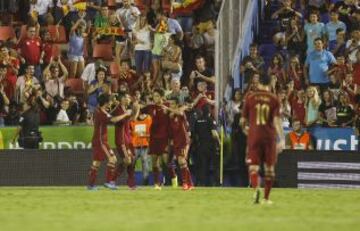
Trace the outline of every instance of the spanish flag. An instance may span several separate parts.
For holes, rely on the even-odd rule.
[[[164,33],[168,31],[168,27],[167,22],[166,22],[162,20],[161,20],[157,29],[157,32],[162,33]]]
[[[34,10],[30,13],[30,14],[33,19],[36,20],[37,20],[38,16],[38,12]]]
[[[70,9],[71,8],[67,5],[63,5],[62,7],[63,15],[65,16],[69,13]]]
[[[87,6],[86,0],[78,0],[73,3],[74,8],[78,10],[79,11],[84,11],[86,10],[86,6]]]
[[[173,2],[174,13],[190,12],[200,8],[204,3],[206,1],[202,0],[185,0],[181,3]]]

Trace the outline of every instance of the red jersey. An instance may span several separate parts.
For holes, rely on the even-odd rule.
[[[174,116],[170,116],[170,131],[171,137],[173,141],[173,145],[175,149],[179,148],[183,148],[187,146],[190,142],[190,138],[188,132],[188,123],[185,115],[172,115]]]
[[[294,97],[291,103],[292,112],[293,116],[293,118],[296,118],[300,120],[303,125],[305,121],[305,113],[306,115],[305,107],[305,103],[303,102],[298,102],[298,101],[297,97]]]
[[[50,63],[51,58],[53,55],[53,43],[51,42],[44,42],[42,45],[42,50],[44,53],[44,63],[48,64],[49,63]]]
[[[95,146],[99,146],[104,145],[109,146],[108,143],[108,139],[107,124],[109,123],[110,119],[110,118],[109,114],[105,113],[99,108],[98,107],[95,111],[94,116],[94,129],[92,141],[92,145]]]
[[[249,126],[248,143],[253,142],[256,140],[262,140],[266,139],[275,140],[276,135],[276,131],[273,122],[274,117],[280,115],[280,105],[279,101],[275,95],[269,92],[265,91],[258,91],[248,95],[246,98],[243,112],[243,116],[249,121]]]
[[[123,145],[127,146],[127,148],[130,143],[131,145],[131,137],[130,122],[129,117],[127,117],[123,119],[115,124],[115,143],[117,147],[121,147]],[[120,106],[122,105],[118,105],[116,109],[114,110],[113,115],[115,116],[119,116],[124,114],[127,112]]]
[[[32,39],[30,38],[26,38],[22,41],[20,42],[19,46],[21,53],[22,57],[25,59],[27,64],[30,65],[37,65],[40,63],[41,51],[41,39],[36,37]]]
[[[357,63],[353,65],[353,83],[358,84],[356,85],[360,85],[360,63]]]
[[[204,97],[202,98],[198,101],[198,102],[195,106],[194,105],[195,109],[202,109],[205,105],[209,104],[208,103],[205,97]],[[208,91],[204,94],[206,95],[208,99],[213,100],[215,99],[215,93],[212,91]],[[194,93],[193,99],[195,99],[198,95],[199,93],[195,94]]]
[[[150,130],[150,139],[167,139],[169,136],[169,117],[168,115],[161,106],[157,105],[148,105],[145,109],[146,114],[150,115],[152,118],[152,124]]]
[[[131,90],[132,89],[134,84],[135,84],[138,79],[137,75],[130,72],[125,72],[127,73],[120,74],[120,77],[118,81],[120,86],[122,84],[125,82],[128,86]]]

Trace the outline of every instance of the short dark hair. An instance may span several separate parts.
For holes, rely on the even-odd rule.
[[[6,69],[7,67],[8,66],[1,63],[0,65],[0,69]]]
[[[258,45],[255,43],[251,43],[250,46],[250,48],[258,48]]]
[[[120,100],[118,101],[122,100],[122,98],[126,97],[127,93],[125,92],[119,92],[117,96],[117,100]]]
[[[342,28],[338,28],[337,30],[336,28],[336,34],[346,31]]]
[[[157,88],[153,90],[154,94],[156,92],[157,93],[162,97],[164,97],[165,94],[163,89]]]
[[[316,41],[320,41],[323,42],[322,38],[318,37],[314,39],[314,44]]]
[[[266,75],[261,75],[259,79],[260,84],[265,85],[270,85],[271,80],[270,76]]]
[[[100,94],[97,98],[97,100],[99,104],[100,107],[103,106],[110,101],[110,96],[107,94]]]
[[[195,60],[202,59],[203,59],[205,60],[204,56],[199,54],[195,56]]]
[[[179,104],[179,98],[174,96],[171,97],[167,100],[169,101],[173,101],[177,104]]]

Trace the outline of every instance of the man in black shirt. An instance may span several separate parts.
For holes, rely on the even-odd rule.
[[[215,90],[215,81],[216,81],[213,70],[212,70],[206,66],[205,58],[204,57],[199,55],[195,59],[195,61],[196,69],[191,72],[190,77],[190,82],[189,84],[190,88],[196,88],[198,82],[203,81],[207,82],[208,90],[212,91]]]
[[[281,29],[281,31],[285,31],[290,22],[290,19],[296,17],[302,18],[302,14],[296,11],[291,7],[292,1],[290,0],[285,0],[281,3],[284,5],[280,9],[273,13],[272,18],[273,19],[278,19],[280,23]]]
[[[38,96],[32,94],[27,100],[24,106],[24,111],[20,117],[19,122],[19,126],[12,141],[14,144],[16,141],[17,136],[18,138],[19,146],[25,149],[39,149],[39,144],[42,140],[41,134],[39,130],[40,118],[39,108],[38,101]]]
[[[251,82],[251,77],[252,77],[254,73],[259,73],[260,75],[264,73],[264,67],[265,63],[263,58],[259,55],[258,50],[257,44],[254,43],[250,45],[250,53],[249,55],[244,57],[241,63],[240,68],[240,73],[243,79],[244,84],[244,90],[247,86],[247,84]]]
[[[196,148],[195,147],[196,165],[196,184],[200,186],[211,186],[218,183],[219,171],[218,160],[219,158],[217,148],[220,143],[219,136],[217,132],[217,125],[215,120],[211,117],[210,110],[209,106],[204,106],[199,116],[195,122],[194,127],[194,132]],[[213,175],[215,179],[215,183],[210,181],[209,177],[212,165]]]

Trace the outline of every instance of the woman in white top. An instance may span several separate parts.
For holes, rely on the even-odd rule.
[[[242,102],[242,94],[240,89],[236,89],[238,90],[235,90],[232,100],[226,105],[226,112],[228,120],[228,126],[231,127],[234,121],[234,119],[235,115],[241,112],[241,109],[240,109]]]
[[[135,54],[135,59],[136,73],[139,75],[149,71],[150,67],[151,59],[151,45],[152,47],[151,40],[151,28],[148,23],[146,16],[147,15],[141,15],[138,19],[135,25],[133,33],[133,37],[135,48],[134,46]]]

